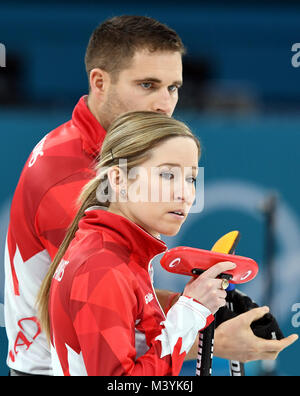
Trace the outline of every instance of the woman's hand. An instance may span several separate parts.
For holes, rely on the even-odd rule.
[[[227,294],[225,290],[222,289],[222,279],[215,278],[220,274],[224,272],[235,268],[236,264],[229,262],[221,262],[216,264],[207,270],[202,274],[196,278],[189,281],[185,287],[183,294],[185,296],[193,298],[210,310],[213,315],[218,311],[218,309],[226,304],[226,300],[225,299]]]

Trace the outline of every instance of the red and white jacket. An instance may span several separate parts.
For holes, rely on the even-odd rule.
[[[77,209],[76,203],[80,190],[94,174],[92,167],[95,159],[98,154],[106,133],[99,123],[89,110],[83,96],[74,109],[71,120],[51,132],[42,139],[33,150],[24,167],[12,201],[5,257],[5,322],[9,345],[7,364],[11,368],[33,374],[52,375],[50,350],[36,318],[35,304],[37,292],[53,258]]]
[[[87,211],[79,224],[79,228],[53,278],[50,293],[49,311],[50,315],[52,352],[54,375],[92,375],[113,376],[130,375],[134,376],[157,375],[178,375],[186,354],[192,346],[199,331],[206,327],[214,319],[209,310],[194,300],[183,296],[165,315],[158,302],[150,275],[152,258],[166,250],[166,245],[135,224],[121,216],[110,213],[94,207]]]

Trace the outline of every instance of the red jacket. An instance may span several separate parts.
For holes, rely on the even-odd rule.
[[[51,323],[51,332],[54,375],[143,375],[178,375],[186,354],[194,342],[199,330],[207,326],[214,319],[209,310],[194,300],[186,297],[181,297],[165,316],[158,302],[149,273],[152,258],[165,251],[167,246],[161,241],[153,237],[137,225],[122,217],[99,209],[92,208],[86,212],[74,239],[69,247],[54,276],[51,287],[49,307]]]
[[[71,120],[51,132],[42,139],[34,149],[24,167],[12,201],[9,227],[7,237],[5,261],[5,318],[6,330],[9,342],[9,350],[7,362],[8,366],[17,370],[33,374],[52,374],[50,350],[36,318],[35,299],[41,283],[73,217],[76,211],[76,201],[81,189],[94,174],[91,168],[103,142],[106,132],[88,109],[83,96],[75,107]]]

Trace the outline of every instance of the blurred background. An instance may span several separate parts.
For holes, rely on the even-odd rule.
[[[268,304],[286,336],[292,333],[299,333],[300,319],[300,192],[299,167],[300,127],[300,70],[297,53],[292,51],[292,46],[300,41],[300,1],[204,1],[165,2],[152,0],[147,6],[138,1],[91,1],[87,0],[59,1],[12,1],[0,1],[0,41],[6,48],[6,67],[0,67],[0,131],[2,140],[0,157],[2,173],[0,207],[0,375],[7,375],[6,359],[7,347],[3,316],[3,253],[11,199],[24,163],[32,149],[45,134],[71,117],[72,110],[80,97],[88,92],[83,60],[87,43],[92,30],[103,20],[116,15],[135,14],[153,17],[175,29],[187,47],[188,53],[184,60],[184,82],[175,116],[185,121],[200,138],[203,150],[200,166],[204,167],[204,211],[191,214],[177,237],[166,239],[169,247],[185,245],[209,249],[220,236],[232,230],[239,230],[242,236],[236,253],[256,259],[260,268],[258,276],[250,283],[239,288],[261,305]],[[299,375],[300,340],[280,354],[275,365],[268,362],[246,363],[246,375]],[[157,287],[181,291],[187,279],[164,272],[157,261],[155,265],[155,282]],[[214,375],[229,375],[228,362],[214,357]],[[195,375],[195,360],[184,364],[181,375]]]

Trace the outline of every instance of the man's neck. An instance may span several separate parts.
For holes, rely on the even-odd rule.
[[[96,107],[91,95],[90,94],[85,98],[86,104],[87,106],[90,111],[100,124],[102,124],[101,123],[100,119],[96,110]]]

